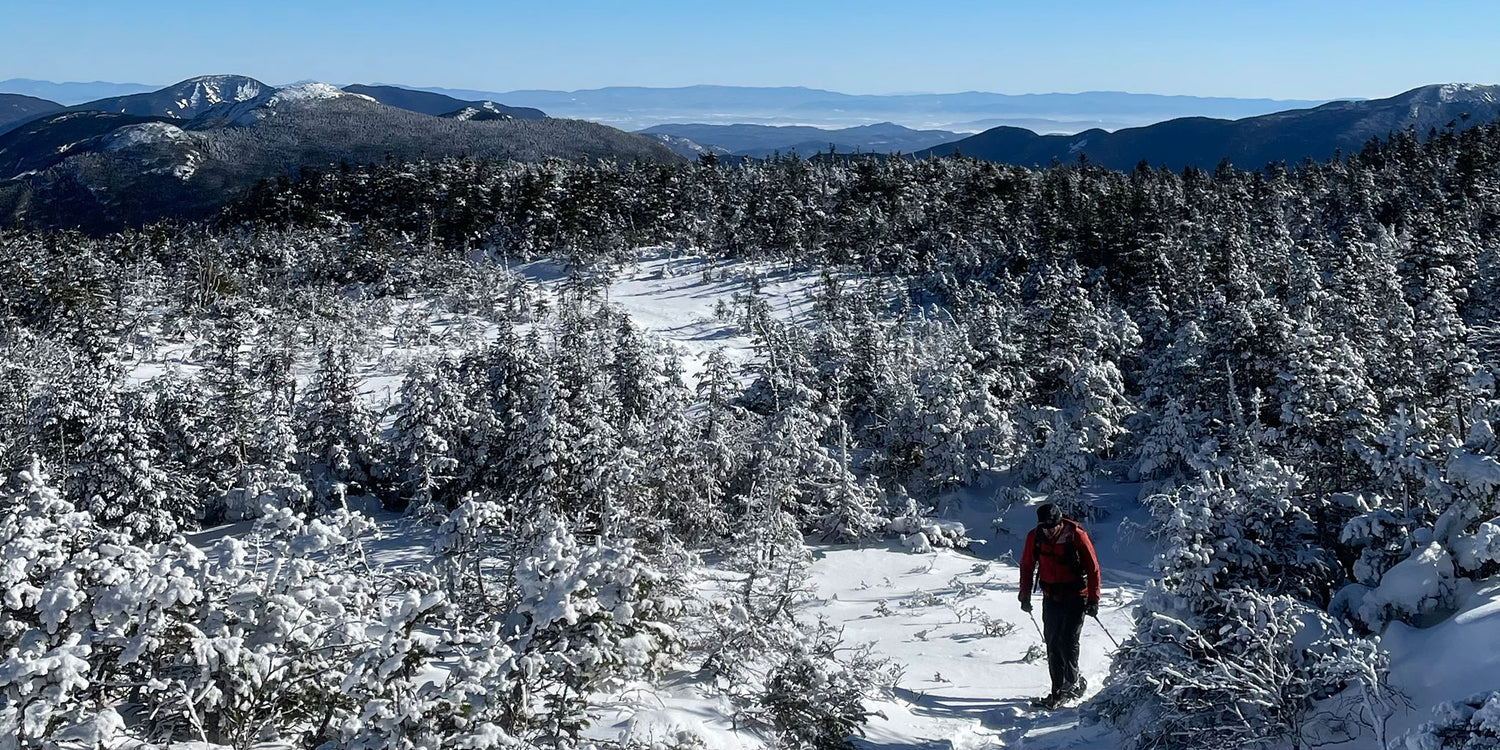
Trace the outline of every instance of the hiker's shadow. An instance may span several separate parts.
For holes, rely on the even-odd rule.
[[[1078,746],[1080,742],[1087,743],[1087,737],[1078,734],[1080,719],[1078,706],[1046,711],[1034,707],[1028,698],[978,698],[937,695],[898,687],[893,689],[894,696],[910,705],[914,714],[939,718],[974,721],[985,729],[995,733],[994,737],[1001,747],[1025,745],[1027,735],[1045,735],[1053,747]],[[862,747],[888,747],[875,742],[861,742]],[[932,747],[950,748],[949,742],[937,742]]]
[[[1037,713],[1027,698],[979,698],[937,695],[898,687],[893,690],[895,697],[913,706],[913,713],[920,715],[978,721],[983,727],[994,730],[1003,730],[1017,726],[1018,722],[1034,725],[1032,714]]]

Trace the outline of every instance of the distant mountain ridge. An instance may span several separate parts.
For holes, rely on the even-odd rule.
[[[834,128],[890,122],[917,129],[977,130],[972,123],[999,120],[1043,129],[1071,130],[1085,124],[1107,129],[1135,126],[1189,115],[1235,118],[1321,104],[1325,100],[1284,100],[1099,92],[1028,94],[1015,95],[986,92],[964,92],[933,94],[857,95],[803,87],[751,87],[702,85],[670,88],[644,87],[614,87],[569,91],[531,89],[500,92],[432,87],[405,86],[465,99],[495,99],[516,106],[538,107],[555,116],[591,119],[627,129],[639,130],[670,123],[805,125]]]
[[[1235,120],[1203,118],[1180,118],[1148,126],[1117,131],[1091,130],[1072,135],[1042,135],[1014,127],[998,127],[964,139],[917,152],[916,156],[961,154],[986,160],[1030,166],[1056,161],[1076,161],[1083,155],[1094,164],[1127,171],[1143,160],[1152,166],[1212,168],[1225,159],[1242,168],[1255,169],[1270,163],[1328,159],[1341,150],[1346,153],[1357,151],[1372,138],[1411,128],[1424,136],[1431,128],[1459,127],[1491,121],[1500,116],[1500,85],[1445,84],[1420,87],[1386,99],[1334,102],[1308,109],[1297,109]]]
[[[103,100],[106,111],[77,107],[33,119],[0,136],[0,225],[14,223],[50,227],[78,226],[95,232],[167,218],[203,219],[262,179],[293,175],[303,167],[324,168],[397,159],[459,157],[528,161],[550,158],[607,158],[668,162],[681,159],[654,140],[594,123],[561,119],[494,119],[432,116],[382,104],[371,97],[317,82],[276,88],[242,76],[211,76],[188,80],[153,92]]]
[[[935,94],[855,95],[806,87],[760,87],[704,85],[669,88],[651,87],[609,87],[571,91],[525,89],[506,92],[374,83],[367,88],[388,88],[439,94],[463,103],[442,112],[429,112],[426,105],[383,103],[435,115],[449,114],[477,102],[491,101],[516,110],[538,109],[556,117],[586,118],[632,131],[669,123],[796,125],[836,128],[891,122],[910,128],[974,132],[1001,125],[1017,126],[1044,133],[1071,133],[1096,128],[1112,131],[1190,115],[1230,119],[1322,104],[1325,100],[1281,100],[1262,98],[1204,97],[1099,91],[1074,93],[1006,94],[973,91]],[[72,105],[158,90],[159,86],[107,83],[56,83],[26,79],[0,80],[0,91],[24,94]]]
[[[136,83],[95,82],[56,82],[33,79],[13,78],[0,81],[0,92],[26,95],[56,102],[68,106],[101,99],[158,90],[162,86]]]
[[[432,92],[381,85],[351,84],[342,88],[346,91],[365,95],[387,105],[435,116],[452,116],[459,117],[459,113],[472,110],[469,116],[460,119],[495,119],[506,116],[521,119],[540,119],[547,116],[542,110],[524,107],[513,107],[488,99],[474,101],[462,100]],[[482,113],[491,113],[488,118]]]
[[[650,135],[669,135],[706,148],[717,147],[727,154],[760,158],[776,153],[795,153],[805,156],[828,151],[831,147],[840,153],[908,153],[961,138],[960,134],[941,130],[913,130],[890,122],[840,129],[824,129],[807,126],[774,126],[745,124],[723,125],[699,124],[669,124],[654,126],[638,132]]]
[[[0,133],[4,133],[13,127],[30,119],[63,109],[62,105],[56,102],[29,96],[17,94],[0,93]]]

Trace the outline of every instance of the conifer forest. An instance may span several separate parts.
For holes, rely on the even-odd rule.
[[[1500,747],[1500,680],[1462,700],[1422,706],[1391,675],[1418,642],[1500,574],[1500,124],[1395,133],[1327,161],[1240,168],[1114,171],[1081,160],[1032,169],[969,159],[841,155],[691,162],[390,160],[266,180],[207,222],[161,222],[108,234],[11,226],[0,241],[0,748],[107,748],[546,749],[875,748],[896,702],[941,715],[944,683],[853,631],[931,605],[965,630],[957,647],[1045,678],[1036,635],[1014,603],[1020,540],[1043,499],[1095,533],[1114,603],[1093,686],[1069,725],[1074,745],[1147,749]],[[702,324],[720,333],[686,344],[640,311],[675,299],[626,302],[619,283],[677,274],[683,294],[718,294]],[[848,590],[813,586],[819,561],[897,556],[896,570],[957,566],[909,598],[879,598],[881,573],[842,568]],[[1000,700],[969,716],[994,736],[1045,720]],[[1127,545],[1147,550],[1138,576],[1110,573]],[[879,605],[859,617],[824,616],[857,600]],[[919,649],[942,635],[929,627],[905,638]],[[1447,645],[1485,653],[1494,641]]]

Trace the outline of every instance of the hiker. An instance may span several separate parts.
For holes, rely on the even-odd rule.
[[[1052,691],[1040,704],[1051,708],[1082,696],[1088,684],[1080,672],[1080,638],[1085,616],[1097,616],[1100,597],[1100,570],[1095,552],[1087,534],[1074,520],[1065,517],[1056,505],[1047,503],[1038,507],[1038,526],[1027,534],[1021,561],[1020,602],[1022,611],[1031,613],[1032,575],[1036,572],[1043,598],[1043,626]]]

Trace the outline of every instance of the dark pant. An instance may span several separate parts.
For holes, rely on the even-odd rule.
[[[1043,598],[1043,622],[1049,669],[1054,693],[1069,690],[1076,684],[1080,676],[1080,639],[1085,617],[1086,598],[1081,596],[1070,596],[1054,597],[1048,596]]]

